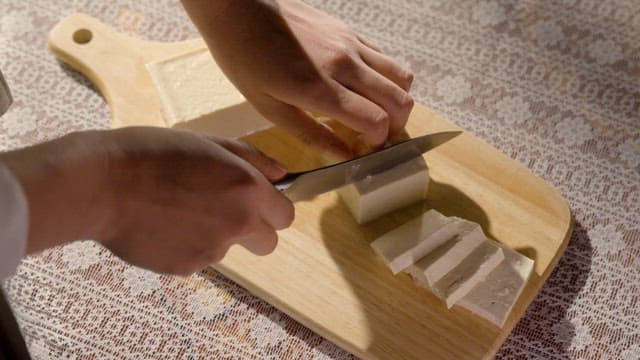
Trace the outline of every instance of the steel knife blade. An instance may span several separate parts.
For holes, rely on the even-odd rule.
[[[291,173],[287,174],[284,178],[273,185],[293,202],[309,199],[321,194],[341,187],[384,171],[420,156],[424,153],[448,141],[462,133],[461,131],[447,131],[422,136],[401,142],[373,153],[335,164],[308,171]]]

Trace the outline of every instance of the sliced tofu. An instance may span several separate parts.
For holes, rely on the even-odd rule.
[[[520,254],[513,250],[503,247],[505,260],[497,267],[481,282],[476,286],[467,294],[456,303],[458,305],[490,321],[499,327],[503,327],[513,307],[523,290],[534,268],[534,261]]]
[[[407,271],[417,283],[424,287],[431,288],[438,281],[457,266],[473,252],[482,243],[487,240],[481,228],[477,223],[475,223],[461,219],[457,219],[460,223],[459,232],[456,236],[425,256],[414,264],[408,267]]]
[[[458,218],[450,218],[446,217],[434,210],[430,210],[420,216],[385,234],[370,244],[376,252],[380,255],[387,264],[393,273],[396,274],[414,263],[458,234],[460,230],[460,222],[456,221]]]
[[[206,48],[203,48],[174,57],[146,64],[146,66],[161,102],[166,121],[168,127],[186,128],[213,134],[224,137],[236,138],[271,126],[246,100],[243,96],[226,77],[222,71],[217,65]]]
[[[427,193],[429,177],[428,168],[424,159],[420,157],[398,165],[386,171],[366,178],[362,180],[339,189],[338,193],[351,212],[356,221],[361,224],[371,221],[385,214],[416,202],[425,198]]]
[[[492,241],[487,239],[474,249],[468,256],[449,272],[431,286],[431,289],[434,294],[445,301],[448,308],[450,308],[480,282],[503,261],[504,257],[503,251],[497,244]]]

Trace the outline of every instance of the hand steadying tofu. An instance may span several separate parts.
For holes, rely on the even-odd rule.
[[[387,140],[401,133],[414,102],[408,92],[413,78],[412,73],[366,40],[360,37],[342,22],[298,0],[231,0],[209,1],[183,0],[183,4],[204,38],[217,63],[231,81],[254,107],[268,120],[290,131],[303,141],[345,157],[350,154],[350,149],[330,128],[316,121],[308,112],[324,115],[339,121],[360,134],[362,142],[375,148],[384,145]]]

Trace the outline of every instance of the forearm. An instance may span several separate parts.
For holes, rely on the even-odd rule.
[[[86,138],[89,133],[68,135],[59,139],[23,149],[0,154],[0,162],[10,169],[21,185],[27,200],[29,215],[27,253],[33,253],[74,240],[91,238],[101,231],[103,212],[100,205],[105,202],[99,197],[106,196],[100,189],[101,179],[99,174],[100,164],[89,163],[90,156],[86,156],[90,145]]]
[[[247,82],[256,83],[242,76],[247,74],[229,70],[233,68],[240,69],[258,66],[257,62],[261,63],[261,68],[266,68],[272,71],[277,71],[281,68],[273,65],[288,63],[286,53],[301,51],[289,42],[289,35],[282,36],[290,32],[279,13],[280,9],[275,1],[255,0],[183,0],[184,7],[201,34],[217,63],[236,86]],[[274,56],[273,49],[279,49],[280,54]],[[249,90],[258,90],[239,88],[243,92]]]
[[[259,22],[261,26],[272,21],[273,17],[266,16],[279,8],[275,0],[182,0],[182,4],[190,17],[194,22],[198,29],[204,32],[203,36],[209,36],[218,37],[224,39],[224,34],[229,33],[236,33],[244,29],[250,28],[255,22]],[[248,22],[244,20],[252,20]]]

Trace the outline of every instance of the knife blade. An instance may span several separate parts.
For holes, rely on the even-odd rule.
[[[282,179],[273,185],[293,202],[309,199],[313,197],[363,179],[367,177],[384,171],[420,156],[424,153],[448,141],[462,133],[461,131],[447,131],[422,136],[401,142],[376,152],[335,164],[308,171],[289,173]]]

